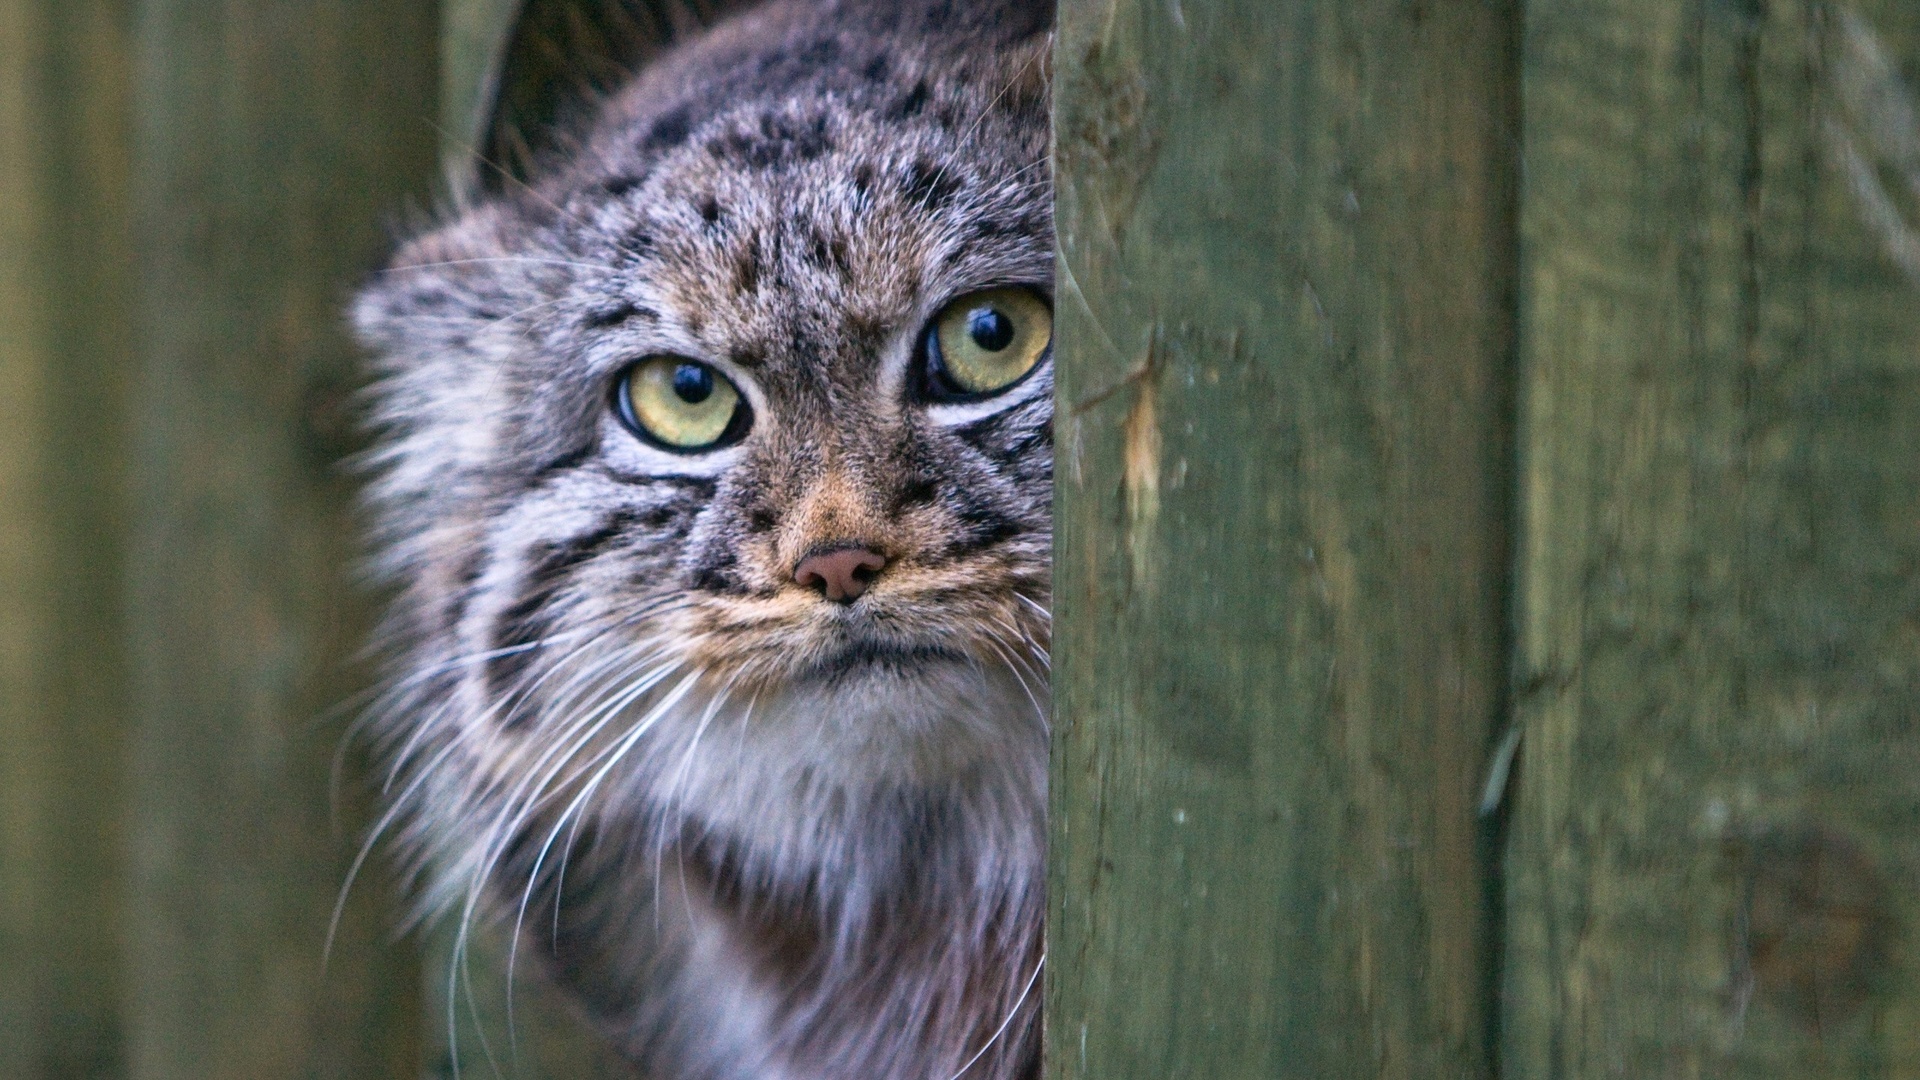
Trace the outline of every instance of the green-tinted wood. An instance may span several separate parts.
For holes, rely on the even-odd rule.
[[[469,194],[478,179],[476,156],[486,145],[501,63],[511,31],[524,5],[524,0],[442,0],[442,41],[440,95],[441,156],[448,189],[462,196]]]
[[[1271,0],[1068,0],[1056,50],[1059,205],[1056,711],[1047,1025],[1050,1077],[1449,1078],[1487,1076],[1487,919],[1475,803],[1505,671],[1502,655],[1509,346],[1515,13],[1497,3]]]
[[[342,308],[352,286],[387,253],[382,225],[428,189],[435,169],[438,12],[432,3],[385,0],[143,0],[137,25],[134,180],[140,277],[130,608],[136,675],[128,1001],[130,1073],[141,1080],[407,1077],[420,1071],[418,960],[390,937],[398,902],[375,868],[351,894],[327,970],[320,965],[328,918],[366,819],[363,772],[349,759],[338,816],[330,815],[329,768],[346,727],[342,707],[367,677],[350,663],[367,634],[371,604],[350,570],[360,550],[343,456],[356,447],[350,398],[361,362],[344,332]]]
[[[1511,836],[1505,1075],[1512,1077],[1920,1078],[1920,351],[1920,7],[1904,0],[1534,0],[1526,28],[1522,307],[1521,567],[1518,577],[1519,715],[1525,731]]]
[[[111,0],[0,0],[0,1075],[15,1080],[56,1080],[119,1076],[123,1058],[120,932],[124,894],[123,824],[128,672],[120,601],[125,525],[122,503],[132,275],[127,256],[130,4]]]

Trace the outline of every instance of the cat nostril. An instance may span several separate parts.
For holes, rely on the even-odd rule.
[[[819,589],[827,599],[839,603],[850,603],[864,593],[873,579],[888,562],[885,556],[861,546],[853,546],[810,554],[798,563],[792,576],[800,586]]]

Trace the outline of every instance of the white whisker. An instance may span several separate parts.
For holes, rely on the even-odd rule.
[[[958,1080],[978,1062],[1004,1034],[1021,1009],[1038,979],[1047,955],[1043,952],[1016,1001],[991,1037],[949,1080]]]

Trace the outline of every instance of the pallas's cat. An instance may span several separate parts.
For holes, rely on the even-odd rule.
[[[644,67],[560,153],[408,244],[358,300],[355,322],[378,359],[376,477],[370,489],[381,562],[400,595],[386,629],[396,677],[375,721],[395,765],[393,830],[422,878],[425,909],[516,927],[519,961],[546,969],[651,1080],[937,1080],[1036,1076],[1043,897],[1050,521],[1052,236],[1047,115],[1050,4],[1025,0],[774,0],[706,31]]]

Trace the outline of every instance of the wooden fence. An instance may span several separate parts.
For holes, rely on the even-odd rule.
[[[1886,0],[1066,0],[1056,47],[1060,259],[1056,700],[1047,1069],[1053,1078],[1920,1078],[1920,5]],[[359,375],[338,311],[388,244],[383,227],[448,190],[439,163],[461,152],[517,0],[0,0],[0,1077],[233,1080],[444,1075],[456,1043],[467,1075],[619,1076],[555,1003],[522,984],[508,1041],[498,963],[479,958],[471,1001],[447,990],[444,944],[389,938],[396,891],[376,874],[353,892],[328,966],[320,944],[366,812],[364,764],[348,754],[335,801],[329,779],[372,603],[354,587],[347,398]]]

